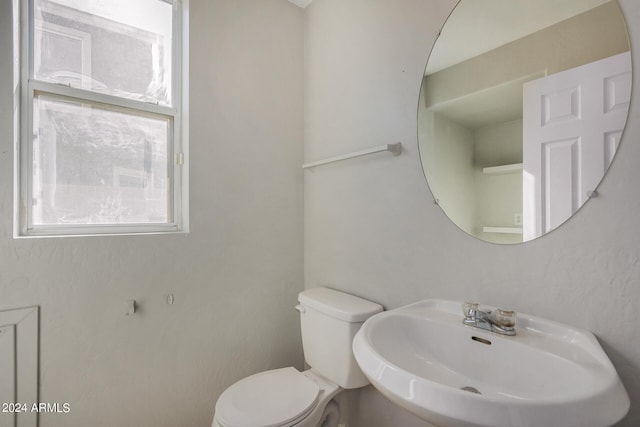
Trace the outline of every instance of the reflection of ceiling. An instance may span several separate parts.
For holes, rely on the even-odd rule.
[[[522,94],[522,83],[543,77],[544,73],[528,76],[482,90],[457,99],[444,102],[430,108],[431,111],[437,112],[468,129],[475,129],[490,124],[505,122],[522,118],[523,99]]]
[[[302,8],[306,8],[312,1],[313,0],[288,0],[292,3]]]
[[[537,31],[603,4],[612,0],[461,0],[444,27],[441,35],[434,47],[434,50],[429,60],[425,74],[430,74],[486,52]]]

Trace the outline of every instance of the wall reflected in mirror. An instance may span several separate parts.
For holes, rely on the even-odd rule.
[[[616,0],[461,0],[443,27],[429,58],[421,90],[418,117],[420,155],[428,183],[435,200],[452,221],[470,235],[495,243],[518,243],[536,238],[554,229],[571,217],[592,195],[611,163],[618,147],[627,116],[631,90],[631,65],[629,41],[624,18]]]

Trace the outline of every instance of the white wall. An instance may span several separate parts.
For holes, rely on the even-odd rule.
[[[33,305],[41,305],[40,339],[41,351],[40,397],[43,402],[70,402],[71,413],[42,415],[42,427],[65,426],[210,426],[216,397],[231,383],[244,376],[264,369],[293,365],[303,368],[298,317],[293,307],[302,285],[302,218],[303,58],[302,54],[303,10],[284,0],[191,0],[191,117],[191,234],[182,235],[12,240],[12,106],[11,67],[11,1],[0,1],[0,86],[0,310]],[[139,312],[131,317],[124,316],[124,301],[133,298],[139,302]],[[175,293],[175,303],[167,306],[164,294]]]
[[[327,285],[371,299],[392,308],[429,297],[476,301],[506,306],[594,331],[618,370],[633,402],[630,414],[621,426],[640,426],[640,329],[637,325],[640,300],[640,195],[634,183],[640,182],[640,80],[636,80],[628,125],[616,160],[599,189],[601,197],[588,203],[571,221],[549,235],[521,245],[494,245],[469,237],[448,220],[433,202],[424,180],[417,149],[416,112],[421,79],[428,53],[440,27],[456,0],[316,0],[306,9],[305,128],[305,162],[385,143],[401,140],[407,150],[398,158],[384,153],[326,166],[305,174],[305,286]],[[359,425],[371,427],[421,424],[388,403],[369,387],[360,396]],[[635,0],[620,0],[629,25],[635,68],[640,71],[640,3]]]

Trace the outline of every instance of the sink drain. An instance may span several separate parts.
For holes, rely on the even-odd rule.
[[[473,387],[469,386],[466,386],[461,388],[461,390],[462,390],[478,394],[481,394],[480,391]]]

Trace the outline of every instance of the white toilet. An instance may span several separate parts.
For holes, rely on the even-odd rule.
[[[341,390],[363,387],[369,383],[357,365],[352,352],[352,342],[355,334],[366,319],[384,309],[380,305],[342,292],[326,288],[314,288],[299,293],[299,305],[295,307],[300,313],[303,348],[305,360],[311,369],[301,372],[292,367],[261,372],[238,381],[223,392],[216,403],[213,427],[336,427],[339,421],[339,407],[333,399]]]

